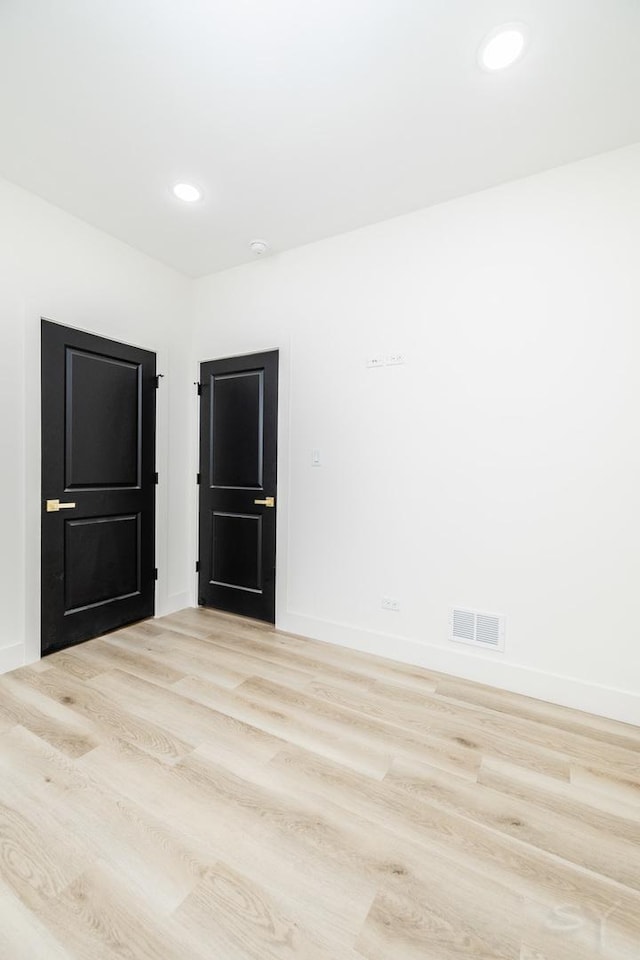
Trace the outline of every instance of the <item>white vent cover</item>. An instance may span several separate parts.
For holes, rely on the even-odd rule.
[[[449,624],[449,640],[495,650],[503,651],[505,640],[505,617],[498,615],[458,608],[453,608],[450,613]]]

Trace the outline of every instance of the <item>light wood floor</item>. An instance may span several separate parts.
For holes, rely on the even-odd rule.
[[[0,678],[0,960],[432,960],[586,960],[640,957],[640,729],[335,647],[295,638],[249,622],[201,610],[190,610],[119,631]]]

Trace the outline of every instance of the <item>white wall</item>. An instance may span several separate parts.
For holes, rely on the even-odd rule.
[[[640,622],[637,603],[640,564],[640,146],[635,146],[250,264],[197,282],[194,362],[229,355],[280,346],[284,363],[281,418],[278,624],[285,629],[346,644],[623,719],[640,722]],[[454,603],[507,615],[507,641],[504,655],[448,643],[447,612]],[[394,351],[407,353],[406,366],[365,370],[366,356]],[[401,600],[399,614],[380,609],[383,593]],[[320,448],[324,466],[311,467],[311,449]],[[192,452],[196,447],[193,404]]]
[[[189,452],[185,428],[189,407],[188,329],[192,310],[192,286],[191,281],[5,181],[0,181],[0,424],[0,476],[0,672],[39,657],[40,471],[40,377],[39,337],[41,316],[157,351],[159,370],[166,375],[160,388],[158,434],[158,555],[159,577],[156,605],[159,612],[182,607],[188,602],[190,581],[187,557],[190,547],[184,526],[188,500]]]

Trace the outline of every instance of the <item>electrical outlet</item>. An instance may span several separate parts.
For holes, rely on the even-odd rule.
[[[398,612],[400,611],[400,604],[399,600],[393,598],[387,597],[382,597],[381,603],[382,609]]]
[[[385,364],[385,357],[381,355],[378,355],[367,358],[366,363],[366,367],[370,369],[383,367]]]
[[[385,365],[403,365],[406,361],[406,354],[400,352],[387,355],[385,359]]]

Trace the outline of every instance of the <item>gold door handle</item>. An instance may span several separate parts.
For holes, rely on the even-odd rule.
[[[255,505],[263,505],[272,509],[275,505],[275,497],[271,496],[264,499],[255,499],[254,502]]]
[[[76,502],[63,502],[61,503],[59,499],[51,499],[46,501],[46,512],[57,512],[64,509],[76,509]]]

